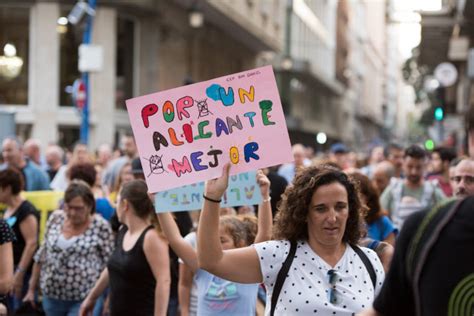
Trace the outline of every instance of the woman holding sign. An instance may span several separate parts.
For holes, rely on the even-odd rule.
[[[207,272],[198,268],[198,256],[195,249],[181,236],[171,213],[158,213],[161,226],[172,248],[176,253],[195,273],[198,294],[197,315],[255,315],[258,284],[243,284],[230,281]],[[230,251],[247,246],[252,242],[261,242],[270,238],[272,222],[272,216],[269,195],[270,181],[260,170],[257,174],[257,180],[263,197],[263,201],[259,208],[258,229],[255,235],[247,225],[253,225],[249,222],[242,220],[235,216],[224,216],[220,218],[221,229],[219,233],[219,246]],[[205,232],[207,228],[200,226],[200,230]]]
[[[241,283],[264,283],[267,289],[266,315],[280,314],[323,315],[351,315],[370,306],[384,279],[383,267],[374,251],[356,246],[360,236],[359,210],[360,204],[355,185],[347,175],[333,167],[325,166],[310,167],[298,174],[289,188],[285,191],[275,223],[274,234],[275,240],[233,250],[222,250],[219,239],[219,225],[218,210],[220,201],[227,187],[230,165],[224,167],[223,177],[206,182],[205,199],[198,230],[198,245],[199,263],[202,268],[222,278]]]
[[[154,207],[148,195],[147,185],[141,180],[134,180],[123,185],[117,199],[117,213],[119,220],[123,224],[118,232],[115,249],[106,267],[94,287],[87,296],[81,307],[80,316],[90,315],[98,298],[109,284],[110,286],[110,316],[122,315],[126,316],[133,315],[151,316],[166,315],[169,294],[170,276],[168,248],[166,243],[150,222],[150,215],[154,213]]]

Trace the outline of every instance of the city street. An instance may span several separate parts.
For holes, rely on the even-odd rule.
[[[197,315],[427,315],[474,316],[474,80],[474,0],[1,0],[0,5],[0,285],[0,315],[98,316]]]

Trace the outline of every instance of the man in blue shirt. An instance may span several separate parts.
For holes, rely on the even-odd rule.
[[[304,145],[300,144],[296,144],[292,146],[292,150],[294,161],[281,166],[278,171],[278,175],[284,177],[288,183],[291,183],[297,172],[305,167],[309,166],[311,163],[309,159],[305,158],[305,149]]]
[[[4,164],[0,165],[0,171],[10,166],[16,168],[21,171],[24,177],[25,185],[24,189],[27,191],[49,190],[49,177],[40,167],[30,160],[25,158],[23,152],[22,143],[17,139],[13,137],[8,137],[3,140],[2,147],[2,153]]]

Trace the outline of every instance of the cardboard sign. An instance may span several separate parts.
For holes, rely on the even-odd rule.
[[[160,192],[155,195],[155,208],[156,212],[200,210],[202,208],[204,187],[204,182],[188,185],[183,187]],[[256,172],[248,172],[230,176],[228,188],[222,198],[221,207],[230,207],[244,205],[254,205],[259,204],[262,200],[260,189],[256,181]]]
[[[218,177],[222,174],[222,166],[229,161],[232,163],[231,175],[292,161],[291,146],[274,75],[271,66],[264,67],[178,88],[126,100],[127,108],[147,183],[150,192],[157,192]]]

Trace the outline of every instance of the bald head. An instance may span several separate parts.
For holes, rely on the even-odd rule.
[[[389,184],[390,183],[390,179],[395,175],[395,169],[393,165],[393,164],[388,161],[382,161],[375,166],[374,171],[372,177],[372,181],[374,185],[379,191],[381,194]]]
[[[474,194],[474,159],[465,159],[460,161],[455,168],[454,173],[452,180],[453,185],[454,185],[453,189],[454,195],[458,198],[463,198]]]
[[[30,159],[34,162],[39,165],[40,164],[41,156],[41,152],[40,154],[41,148],[41,144],[39,140],[35,139],[29,139],[25,142],[24,147],[24,154]]]

